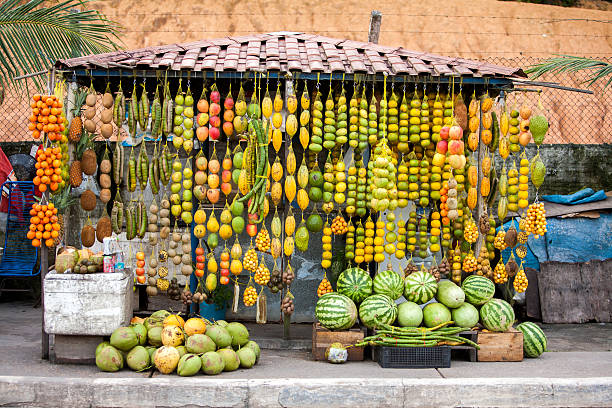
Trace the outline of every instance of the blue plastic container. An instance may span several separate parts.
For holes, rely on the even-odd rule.
[[[213,303],[214,304],[208,304],[204,302],[199,305],[199,313],[201,317],[213,322],[219,320],[224,320],[226,312],[226,307],[219,309],[217,305]]]

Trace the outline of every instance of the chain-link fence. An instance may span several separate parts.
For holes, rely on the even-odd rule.
[[[536,111],[539,98],[549,121],[549,131],[544,142],[548,144],[593,144],[612,143],[612,136],[609,131],[612,127],[612,92],[603,90],[608,77],[597,82],[588,88],[593,94],[582,93],[550,88],[541,88],[529,87],[529,89],[542,89],[542,93],[532,92],[512,92],[507,96],[507,107],[520,107],[524,102]],[[535,81],[554,82],[566,87],[586,89],[585,81],[592,72],[582,71],[574,73],[545,74]],[[530,66],[541,63],[544,59],[528,56],[510,58],[498,57],[483,58],[486,62],[499,65],[526,69]],[[597,58],[607,62],[612,62],[612,58],[601,58]]]
[[[546,115],[549,119],[550,128],[544,143],[551,144],[591,144],[612,143],[612,136],[609,131],[612,127],[612,92],[602,89],[607,79],[600,81],[589,88],[594,94],[581,93],[543,87],[543,92],[512,92],[507,96],[507,107],[520,107],[524,102],[536,110],[540,99]],[[31,141],[31,133],[27,128],[30,102],[28,93],[7,88],[0,110],[0,142],[23,142]],[[543,75],[538,81],[553,82],[569,87],[578,88],[585,88],[584,82],[588,76],[588,72],[568,73]],[[526,68],[544,60],[541,58],[520,56],[511,58],[501,57],[487,57],[482,59],[486,62],[505,66]],[[604,61],[612,62],[612,58],[603,58]]]

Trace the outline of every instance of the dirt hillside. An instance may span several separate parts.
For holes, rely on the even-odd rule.
[[[611,29],[612,12],[586,9],[489,0],[456,0],[452,1],[416,0],[401,2],[394,0],[380,0],[374,3],[362,0],[331,1],[325,2],[310,0],[297,1],[283,0],[227,0],[211,10],[210,3],[197,0],[169,0],[144,2],[140,0],[103,0],[92,3],[95,7],[125,27],[124,39],[127,49],[139,47],[258,32],[287,31],[314,32],[333,37],[366,40],[370,11],[375,8],[383,13],[381,34],[379,43],[447,55],[460,55],[471,58],[480,58],[492,55],[546,55],[552,53],[591,55],[612,54]]]

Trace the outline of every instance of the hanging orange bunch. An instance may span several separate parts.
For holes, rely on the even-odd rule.
[[[50,141],[59,141],[65,128],[65,118],[63,115],[63,103],[58,99],[56,95],[46,95],[34,94],[32,100],[31,104],[32,113],[29,119],[28,129],[32,132],[33,139],[39,139],[44,132]]]
[[[30,226],[26,237],[31,240],[34,247],[40,247],[43,241],[47,247],[51,247],[55,246],[54,239],[59,236],[59,232],[61,227],[58,221],[57,213],[58,211],[52,202],[46,205],[35,203],[30,211]]]
[[[62,185],[63,180],[61,176],[62,170],[62,157],[61,148],[56,146],[57,147],[48,147],[43,149],[39,149],[36,153],[36,162],[35,166],[36,170],[36,175],[33,180],[33,182],[41,192],[45,192],[48,188],[54,192]]]

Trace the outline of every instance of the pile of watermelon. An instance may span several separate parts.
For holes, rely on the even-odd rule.
[[[433,327],[452,320],[459,327],[474,327],[480,322],[488,331],[506,332],[516,320],[512,306],[504,300],[493,298],[495,291],[495,284],[484,276],[472,275],[465,279],[461,287],[450,281],[436,282],[435,278],[425,270],[414,272],[404,279],[397,273],[390,269],[381,271],[372,279],[367,271],[354,267],[343,271],[337,280],[337,291],[322,296],[317,303],[315,314],[321,325],[331,330],[345,330],[356,324],[358,317],[362,324],[369,328],[396,324],[403,327],[417,327],[421,325]],[[524,352],[527,357],[539,357],[546,349],[546,337],[540,328],[533,323],[527,322],[516,326],[524,334]],[[403,296],[407,300],[399,305],[395,302]]]

